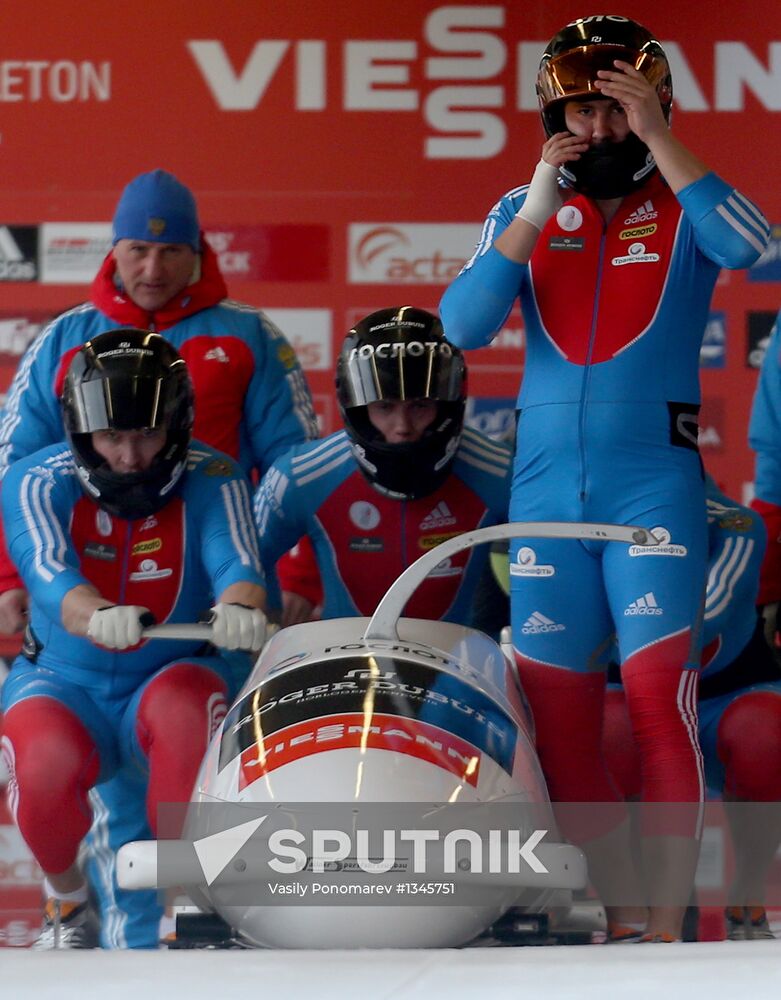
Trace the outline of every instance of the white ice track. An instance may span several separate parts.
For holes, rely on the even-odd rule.
[[[191,1000],[287,1000],[293,998],[324,1000],[403,1000],[456,1000],[467,997],[482,1000],[714,1000],[769,1000],[781,997],[781,941],[763,942],[502,948],[449,951],[361,951],[347,952],[283,951],[77,952],[41,953],[12,949],[3,950],[0,959],[0,997],[4,1000]]]

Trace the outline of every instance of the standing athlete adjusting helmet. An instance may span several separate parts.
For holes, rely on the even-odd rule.
[[[445,293],[440,308],[447,338],[464,349],[486,346],[501,328],[519,298],[527,336],[510,515],[512,521],[589,521],[640,525],[656,533],[664,544],[642,553],[617,543],[595,544],[518,539],[510,552],[513,643],[521,679],[536,720],[538,753],[555,803],[607,803],[579,813],[560,808],[564,831],[585,848],[593,880],[608,908],[611,937],[643,930],[651,942],[680,938],[682,917],[695,871],[703,779],[697,735],[697,685],[700,607],[705,584],[707,553],[704,486],[697,442],[700,346],[719,269],[749,267],[766,248],[770,228],[758,207],[706,167],[669,129],[672,83],[664,51],[649,30],[622,15],[597,14],[573,20],[553,36],[540,63],[537,86],[545,138],[531,182],[515,187],[493,205],[475,252]],[[605,685],[605,651],[618,636],[624,691],[642,763],[643,858],[647,871],[647,894],[636,877],[629,848],[626,815],[605,764],[600,741]],[[531,549],[538,573],[526,572]]]

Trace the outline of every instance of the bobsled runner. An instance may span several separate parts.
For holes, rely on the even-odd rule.
[[[180,918],[180,935],[202,944],[289,948],[453,948],[479,940],[493,927],[500,944],[514,928],[544,930],[546,909],[567,902],[587,883],[585,859],[578,847],[561,842],[534,747],[533,724],[507,650],[480,631],[451,623],[401,617],[408,599],[427,574],[459,551],[484,542],[515,537],[555,537],[649,545],[658,541],[643,528],[599,524],[529,523],[486,527],[445,541],[409,566],[388,590],[371,618],[344,618],[294,625],[276,632],[268,642],[207,751],[179,834],[175,838],[126,844],[118,854],[118,881],[125,888],[182,888],[204,915]],[[160,625],[146,631],[151,637],[208,637],[208,626]]]

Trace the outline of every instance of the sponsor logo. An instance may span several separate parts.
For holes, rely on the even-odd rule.
[[[555,235],[550,237],[548,245],[549,249],[559,251],[582,251],[585,245],[585,239],[580,237],[559,236]]]
[[[456,524],[456,520],[445,501],[440,501],[423,519],[420,523],[419,527],[421,531],[431,530]]]
[[[146,518],[144,522],[140,525],[139,531],[145,531],[150,530],[157,527],[158,523],[157,519],[153,515]]]
[[[408,284],[448,284],[460,271],[479,236],[479,226],[459,224],[354,224],[349,225],[349,282],[354,283]],[[453,256],[452,248],[463,248],[463,256]]]
[[[418,543],[420,550],[427,551],[446,541],[459,535],[459,531],[433,534],[421,537]],[[446,574],[439,573],[440,576]],[[444,561],[449,563],[449,560]],[[439,565],[444,566],[444,563]]]
[[[565,205],[557,212],[556,221],[560,228],[567,232],[575,231],[581,227],[583,223],[583,218],[582,213],[575,205]]]
[[[88,284],[93,280],[111,246],[111,225],[107,223],[45,223],[41,226],[40,239],[40,282],[50,284]]]
[[[164,578],[170,576],[173,572],[171,568],[159,569],[156,561],[149,559],[143,559],[140,564],[138,570],[130,573],[129,578],[132,581],[149,581]]]
[[[636,240],[645,238],[656,232],[658,227],[655,223],[650,225],[642,226],[622,230],[619,235],[619,239],[624,240]]]
[[[228,477],[232,475],[234,471],[232,463],[223,459],[214,459],[205,467],[204,472],[207,476],[214,477],[218,476],[223,477]]]
[[[35,281],[38,275],[37,270],[38,241],[37,227],[29,226],[16,226],[0,225],[0,281],[19,282]]]
[[[207,722],[207,744],[211,741],[212,737],[218,732],[224,721],[227,714],[227,706],[224,695],[219,692],[215,692],[208,699],[206,708]]]
[[[624,611],[624,616],[658,616],[664,613],[657,603],[653,592],[647,592],[644,596],[640,597],[630,604]]]
[[[359,552],[370,552],[372,553],[384,551],[384,542],[382,538],[378,536],[362,536],[360,537],[352,537],[349,541],[349,550]]]
[[[539,612],[535,611],[529,617],[523,625],[521,630],[523,634],[538,634],[565,631],[566,626],[556,623]]]
[[[517,553],[516,560],[510,563],[510,574],[514,576],[535,577],[548,577],[555,575],[555,568],[549,564],[536,564],[536,554],[532,548],[528,547],[521,547]]]
[[[516,401],[514,397],[496,398],[477,398],[469,396],[466,403],[465,414],[465,424],[494,439],[508,442],[514,437]]]
[[[0,315],[0,354],[6,354],[18,357],[25,352],[30,343],[44,326],[44,317],[37,313],[33,316],[33,311],[28,311],[25,316],[7,312]]]
[[[739,532],[746,532],[751,530],[752,526],[752,518],[747,514],[736,512],[720,519],[719,520],[719,526],[724,529]]]
[[[379,525],[381,518],[378,508],[373,504],[367,501],[357,501],[352,503],[349,509],[349,515],[350,519],[355,526],[365,531],[371,531]]]
[[[224,349],[220,346],[217,346],[207,351],[204,355],[204,360],[215,360],[222,363],[229,363],[230,359]]]
[[[147,554],[158,551],[162,548],[162,539],[158,537],[136,543],[132,546],[131,555],[136,555]]]
[[[428,574],[429,578],[449,578],[461,576],[463,573],[463,567],[453,564],[449,557],[442,561]],[[442,541],[446,540],[446,537],[455,537],[457,533],[449,536],[443,536]]]
[[[368,725],[364,714],[355,712],[308,720],[278,731],[261,744],[255,744],[242,752],[239,774],[239,791],[279,767],[313,754],[330,750],[353,748],[387,750],[412,756],[436,765],[477,787],[481,752],[468,742],[442,729],[419,720],[374,712]]]
[[[98,509],[96,516],[96,527],[99,534],[103,537],[110,537],[112,533],[113,527],[111,516],[104,509]]]
[[[282,282],[326,282],[330,279],[331,241],[330,227],[320,224],[294,224],[284,223],[252,226],[225,226],[217,230],[206,230],[205,238],[218,257],[221,274],[251,281]]]
[[[307,370],[330,371],[333,364],[332,335],[332,314],[329,309],[265,309],[264,313],[283,333],[293,348],[302,367]]]
[[[635,209],[624,221],[624,225],[633,226],[658,218],[658,213],[654,208],[651,200],[647,200],[644,204]]]
[[[647,263],[659,262],[660,258],[659,254],[646,252],[645,244],[641,242],[631,244],[627,249],[627,254],[625,255],[612,258],[611,262],[613,266],[623,266],[628,264]]]
[[[777,315],[777,311],[761,310],[761,311],[748,311],[747,325],[746,367],[756,369],[760,368],[768,347]]]
[[[83,552],[84,556],[102,561],[115,561],[117,557],[117,547],[103,543],[95,542],[88,542],[84,547]]]
[[[364,344],[350,351],[349,360],[373,358],[388,359],[404,358],[408,355],[412,357],[421,357],[426,354],[438,354],[448,357],[452,357],[452,348],[449,343],[437,341],[428,342],[418,341],[408,342],[387,342],[376,345]]]
[[[657,526],[652,529],[652,534],[661,540],[660,544],[652,546],[641,546],[633,545],[629,547],[629,555],[634,557],[647,556],[668,556],[683,557],[687,555],[687,550],[685,546],[677,544],[671,543],[671,536],[669,531],[665,527]]]
[[[726,316],[724,312],[711,312],[707,321],[700,351],[699,362],[701,367],[716,368],[724,368],[726,356]]]
[[[229,712],[223,728],[218,767],[220,771],[244,751],[258,744],[258,733],[262,731],[264,748],[272,748],[277,734],[299,724],[323,724],[327,717],[355,715],[366,728],[365,707],[369,698],[372,705],[371,725],[384,715],[425,723],[468,743],[490,757],[508,774],[512,774],[517,738],[517,725],[494,700],[454,674],[440,670],[439,665],[453,663],[438,650],[399,643],[373,642],[369,645],[354,642],[344,647],[325,647],[323,654],[338,651],[338,659],[310,660],[305,669],[288,669],[265,678],[259,687],[247,692]]]

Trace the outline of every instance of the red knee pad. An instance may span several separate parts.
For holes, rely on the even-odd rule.
[[[684,667],[688,658],[690,637],[688,632],[668,637],[633,654],[622,666],[622,680],[641,768],[643,803],[681,803],[667,808],[657,805],[643,811],[643,832],[648,835],[663,834],[696,835],[702,818],[700,806],[704,796],[704,774],[698,735],[697,695],[698,673]]]
[[[537,750],[552,802],[567,804],[557,806],[556,813],[565,835],[579,843],[609,832],[623,820],[625,812],[620,796],[610,777],[602,751],[602,726],[604,706],[605,677],[603,673],[579,673],[530,660],[515,651],[522,687],[530,703],[535,725]]]
[[[201,664],[179,663],[165,670],[148,685],[140,701],[136,723],[136,733],[141,747],[149,761],[149,783],[147,809],[151,827],[156,832],[158,806],[162,803],[180,803],[189,801],[200,764],[211,737],[223,720],[227,710],[227,684],[216,672]]]
[[[728,705],[719,721],[717,733],[717,752],[725,770],[725,791],[733,798],[754,802],[781,802],[781,695],[768,691],[754,691],[743,694]]]
[[[87,729],[72,711],[52,698],[32,697],[13,705],[5,714],[3,721],[3,746],[10,772],[9,803],[23,837],[42,869],[49,874],[60,874],[75,862],[81,841],[89,829],[92,817],[87,794],[99,778],[100,764],[97,749]]]

